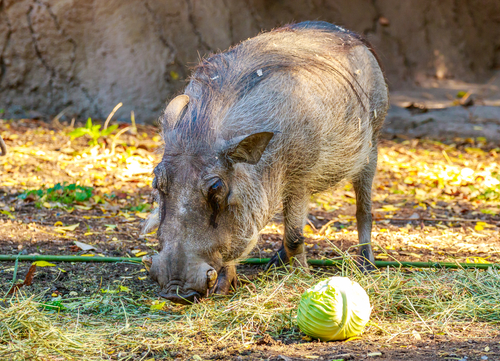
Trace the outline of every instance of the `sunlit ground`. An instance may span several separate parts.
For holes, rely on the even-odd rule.
[[[74,139],[69,135],[74,129],[62,126],[51,129],[44,123],[25,120],[0,123],[1,134],[9,148],[9,155],[0,158],[0,189],[5,193],[0,198],[0,216],[3,222],[20,222],[25,225],[49,232],[54,231],[53,217],[76,219],[80,216],[91,217],[93,221],[74,229],[72,234],[80,239],[92,241],[102,230],[108,230],[108,238],[114,233],[104,220],[110,218],[124,230],[138,237],[139,222],[147,216],[151,209],[150,188],[154,164],[159,160],[160,139],[155,128],[142,126],[137,130],[130,129],[116,137],[116,133],[98,138],[99,145],[90,146],[91,138],[85,136]],[[425,260],[496,261],[500,250],[496,237],[500,218],[500,170],[498,149],[484,139],[455,139],[453,143],[445,144],[433,141],[415,140],[383,141],[380,147],[378,172],[375,180],[373,199],[374,228],[373,237],[378,259]],[[355,224],[355,196],[350,184],[346,183],[338,190],[314,196],[311,200],[311,213],[306,227],[307,245],[313,256],[331,256],[327,239],[344,250],[358,242]],[[59,183],[92,187],[92,197],[68,204],[34,194],[19,200],[19,195],[28,190],[47,190]],[[263,242],[256,251],[263,257],[270,255],[280,243],[281,227],[279,223],[270,223],[264,231]]]
[[[301,293],[322,276],[278,275],[262,278],[261,267],[240,267],[240,289],[229,299],[212,299],[194,307],[174,306],[155,297],[156,286],[150,281],[141,266],[128,265],[64,264],[38,268],[32,285],[20,289],[19,298],[0,318],[0,326],[7,325],[11,333],[0,333],[0,351],[44,359],[93,358],[127,359],[170,358],[186,359],[199,354],[199,359],[218,357],[229,360],[235,355],[249,361],[255,352],[278,354],[294,350],[300,357],[330,355],[340,347],[360,357],[374,350],[381,350],[382,339],[388,353],[403,347],[424,352],[434,342],[454,342],[458,350],[465,336],[480,340],[499,336],[495,325],[500,319],[497,271],[386,271],[365,277],[348,268],[341,272],[358,280],[368,290],[373,306],[372,323],[361,339],[338,344],[311,343],[295,326],[294,311]],[[159,157],[157,149],[161,142],[155,127],[143,126],[123,132],[125,124],[109,135],[97,138],[98,146],[89,145],[90,137],[70,138],[74,129],[64,125],[53,127],[33,120],[0,121],[0,132],[9,149],[9,155],[0,158],[0,254],[45,254],[103,256],[139,256],[156,252],[158,243],[154,235],[139,235],[141,224],[151,211],[151,172]],[[374,223],[372,237],[377,260],[470,262],[499,262],[500,188],[499,148],[483,139],[456,139],[443,143],[426,140],[399,140],[381,142],[378,171],[374,186]],[[356,253],[355,194],[347,182],[335,191],[312,197],[308,226],[304,227],[309,258],[335,258]],[[250,257],[270,257],[281,244],[282,226],[279,214],[263,231],[263,237]],[[4,262],[0,267],[0,299],[10,289],[15,266]],[[476,355],[490,355],[494,346],[490,342],[477,351]],[[17,278],[22,281],[30,264],[20,264]],[[93,248],[83,249],[73,242],[83,242]],[[22,299],[35,296],[34,304]],[[409,359],[397,353],[394,359]],[[59,317],[52,306],[63,312]],[[24,328],[14,328],[20,321]],[[83,344],[94,345],[85,350]],[[41,306],[50,312],[40,312]]]

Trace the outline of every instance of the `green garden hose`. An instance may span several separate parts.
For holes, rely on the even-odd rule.
[[[90,256],[71,256],[49,255],[0,255],[0,261],[36,261],[59,262],[106,262],[111,263],[126,262],[141,263],[141,257],[112,257]],[[486,269],[491,268],[500,268],[500,264],[496,263],[461,263],[439,262],[419,262],[375,261],[375,266],[379,268],[387,267],[404,268],[449,268],[453,269],[464,268]],[[315,266],[340,266],[344,260],[325,260],[309,259],[308,264]],[[270,258],[249,258],[241,261],[240,264],[267,264]]]

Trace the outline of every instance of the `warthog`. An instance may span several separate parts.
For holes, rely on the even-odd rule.
[[[145,231],[150,232],[157,226],[161,249],[158,255],[143,258],[151,276],[161,287],[160,296],[178,303],[189,303],[215,292],[226,294],[236,282],[236,263],[253,249],[259,237],[259,232],[282,207],[284,219],[284,243],[267,266],[290,264],[307,267],[303,232],[311,195],[332,188],[344,180],[353,182],[357,207],[356,215],[360,246],[360,266],[367,269],[374,260],[371,245],[371,188],[377,162],[377,137],[388,109],[388,89],[378,62],[368,43],[356,34],[325,22],[305,22],[283,27],[247,40],[225,52],[212,55],[204,60],[195,68],[185,92],[171,101],[160,119],[165,143],[163,159],[155,168],[153,186],[157,193],[158,208],[145,225]]]

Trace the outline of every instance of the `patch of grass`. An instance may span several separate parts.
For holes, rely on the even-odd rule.
[[[169,352],[181,353],[192,352],[217,353],[220,348],[231,346],[240,351],[250,347],[258,340],[266,335],[292,342],[306,342],[296,324],[296,311],[301,294],[308,288],[325,277],[342,275],[358,281],[369,294],[373,310],[371,320],[362,338],[376,338],[379,342],[416,331],[422,334],[446,333],[450,327],[468,322],[500,323],[500,273],[496,270],[422,270],[382,269],[367,275],[360,273],[347,255],[345,259],[343,269],[315,270],[309,275],[298,269],[292,272],[282,269],[263,274],[251,280],[242,276],[240,288],[229,296],[217,296],[206,299],[201,303],[189,306],[174,305],[167,302],[161,310],[154,310],[157,300],[139,292],[135,293],[133,288],[116,288],[116,292],[96,292],[93,296],[67,299],[56,298],[47,303],[42,297],[10,300],[8,306],[0,314],[0,355],[16,354],[19,350],[24,358],[62,355],[68,359],[78,359],[82,354],[81,345],[85,345],[85,359],[92,360],[112,355],[126,359],[155,355],[156,359],[169,356]]]
[[[40,209],[44,202],[54,203],[59,203],[69,205],[76,203],[82,203],[89,200],[93,194],[93,187],[82,186],[74,184],[64,184],[58,183],[53,187],[46,189],[30,190],[23,193],[18,198],[24,200],[31,199],[36,201],[36,206]]]
[[[90,138],[88,145],[93,146],[98,145],[99,141],[101,137],[105,138],[114,132],[118,127],[116,124],[100,131],[101,125],[99,124],[93,124],[91,118],[88,118],[85,127],[80,127],[73,130],[69,135],[71,139],[75,139],[81,137],[86,136]]]

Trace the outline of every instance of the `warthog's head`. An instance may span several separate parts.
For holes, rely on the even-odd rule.
[[[255,243],[259,230],[255,220],[255,212],[260,212],[263,203],[262,186],[256,179],[252,171],[273,136],[273,132],[261,132],[225,140],[212,137],[213,142],[207,141],[206,135],[195,129],[186,129],[188,113],[183,115],[182,125],[174,125],[190,102],[186,94],[173,99],[164,113],[164,128],[171,128],[164,133],[165,149],[162,161],[155,168],[153,186],[157,193],[158,208],[147,222],[144,231],[148,232],[157,226],[161,249],[159,255],[143,258],[144,263],[149,269],[151,278],[160,284],[160,296],[178,303],[190,303],[219,290],[220,282],[228,282],[221,279],[221,272],[227,263],[244,255]]]

